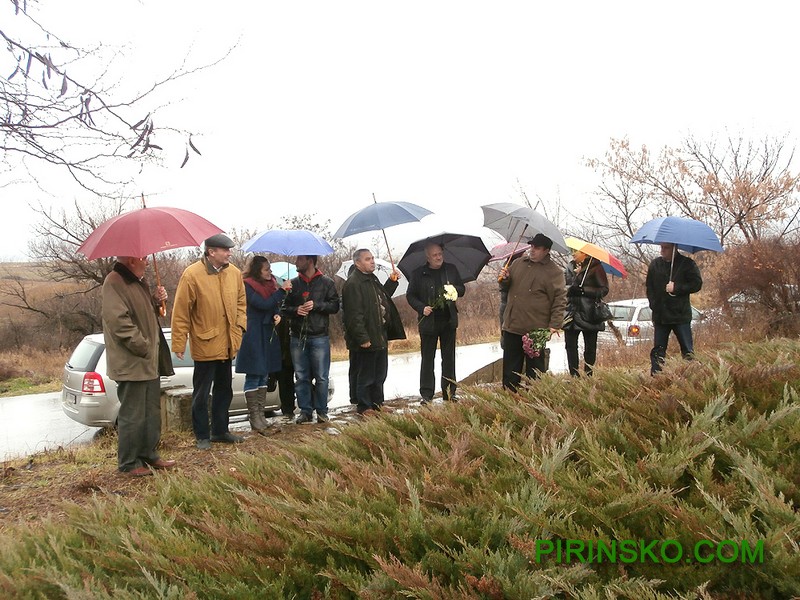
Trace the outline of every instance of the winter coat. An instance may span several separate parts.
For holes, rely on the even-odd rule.
[[[370,350],[388,349],[388,340],[405,339],[406,336],[398,310],[391,299],[391,295],[398,286],[398,282],[389,279],[383,286],[373,273],[364,273],[354,268],[343,288],[342,301],[346,344],[349,350],[361,350],[361,344],[371,342]]]
[[[108,376],[115,381],[146,381],[158,379],[158,355],[160,336],[160,328],[156,315],[157,310],[146,282],[139,280],[126,266],[116,262],[112,271],[106,276],[102,289],[102,319],[105,344]]]
[[[191,355],[194,361],[228,360],[234,357],[239,349],[246,326],[246,295],[240,269],[230,264],[218,271],[204,258],[186,268],[181,276],[175,295],[172,318],[172,350],[176,353],[185,352],[187,337],[190,344]]]
[[[279,288],[268,297],[264,297],[245,280],[245,289],[247,304],[247,328],[244,334],[237,358],[235,372],[263,376],[281,370],[281,350],[280,339],[274,325],[274,316],[280,312],[280,305],[286,294],[283,289]]]
[[[290,335],[297,338],[306,337],[316,337],[329,335],[329,315],[337,313],[340,308],[340,300],[333,280],[317,270],[310,280],[301,274],[291,280],[292,289],[287,295],[282,312],[290,319]],[[308,300],[312,300],[314,304],[312,311],[304,317],[297,314],[297,308]]]
[[[690,294],[698,292],[702,287],[702,279],[699,269],[693,260],[676,251],[672,268],[672,280],[674,284],[673,296],[664,291],[670,279],[670,262],[660,257],[653,260],[649,265],[646,280],[647,295],[652,313],[652,320],[654,324],[681,324],[690,323],[692,319],[690,300]]]
[[[411,275],[406,293],[406,297],[409,304],[419,315],[418,325],[420,334],[436,334],[435,320],[432,314],[425,318],[423,312],[425,306],[430,306],[443,290],[437,290],[434,272],[426,263],[413,271]],[[454,286],[459,297],[463,297],[465,288],[457,269],[454,265],[445,262],[439,270],[441,274],[441,285],[449,284]],[[453,329],[458,328],[458,309],[455,301],[445,301],[445,308],[449,314],[449,327]]]
[[[605,322],[592,323],[586,313],[587,302],[591,302],[601,299],[607,295],[609,291],[607,276],[601,262],[591,257],[587,257],[582,264],[580,272],[576,274],[577,263],[573,259],[565,270],[565,277],[567,288],[567,307],[565,317],[564,329],[575,331],[601,331],[605,329]]]
[[[503,319],[503,330],[514,334],[523,335],[534,329],[543,328],[559,329],[562,327],[566,302],[565,278],[562,270],[547,255],[542,262],[533,262],[527,255],[515,261],[509,266],[509,276],[500,282],[500,288],[508,290],[508,301]]]

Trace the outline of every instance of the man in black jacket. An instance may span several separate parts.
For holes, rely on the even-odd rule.
[[[702,288],[702,278],[696,263],[691,259],[677,252],[674,243],[661,243],[660,258],[654,259],[649,266],[646,281],[647,295],[652,313],[652,319],[654,327],[654,346],[651,352],[651,375],[661,371],[665,360],[670,332],[674,332],[680,346],[683,358],[689,360],[693,358],[693,344],[691,326],[692,314],[689,296]]]
[[[441,387],[443,400],[453,400],[456,388],[455,351],[456,347],[456,332],[458,325],[458,312],[454,296],[461,297],[465,294],[465,288],[457,269],[454,265],[444,262],[444,250],[440,244],[432,242],[425,247],[426,263],[414,270],[410,277],[406,297],[410,305],[419,315],[418,324],[421,350],[420,393],[423,405],[431,402],[435,389],[434,363],[437,344],[439,345],[441,358]]]
[[[337,313],[340,307],[339,297],[333,280],[317,269],[317,255],[297,256],[295,263],[299,275],[292,280],[292,290],[286,297],[283,311],[290,319],[290,349],[295,372],[295,392],[300,413],[295,422],[299,424],[313,422],[313,412],[317,411],[317,422],[328,422],[328,394],[331,357],[329,331],[329,315]]]
[[[355,398],[359,414],[380,410],[384,400],[383,386],[387,375],[388,363],[388,340],[406,338],[400,317],[391,297],[398,284],[396,272],[383,286],[374,274],[375,266],[374,255],[367,249],[358,249],[353,256],[355,268],[349,276],[342,292],[345,337],[351,361],[355,363],[351,385],[355,385]]]

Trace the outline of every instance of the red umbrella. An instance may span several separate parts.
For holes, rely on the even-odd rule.
[[[161,285],[159,272],[155,258],[155,252],[190,246],[197,246],[210,236],[224,231],[197,214],[182,209],[167,207],[157,207],[149,208],[145,206],[143,208],[119,215],[104,222],[88,236],[77,250],[91,260],[99,258],[124,256],[141,257],[153,254],[153,264],[156,276],[156,285]],[[166,315],[166,306],[162,301],[161,316]],[[141,202],[144,206],[144,195]]]
[[[143,257],[161,251],[190,246],[199,246],[206,238],[224,231],[197,214],[182,209],[166,207],[144,208],[121,214],[106,221],[91,233],[77,250],[91,260],[104,257],[125,256]]]

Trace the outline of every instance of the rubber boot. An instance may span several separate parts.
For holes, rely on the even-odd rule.
[[[263,416],[263,411],[260,410],[258,403],[258,390],[247,390],[245,394],[246,403],[248,411],[248,415],[251,428],[253,431],[261,433],[266,429],[267,425]]]

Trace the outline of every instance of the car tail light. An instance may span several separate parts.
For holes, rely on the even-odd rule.
[[[640,327],[637,325],[630,325],[628,328],[628,335],[631,337],[638,337],[640,334]]]
[[[86,393],[105,393],[105,388],[102,376],[95,372],[87,372],[83,378],[82,391]]]

